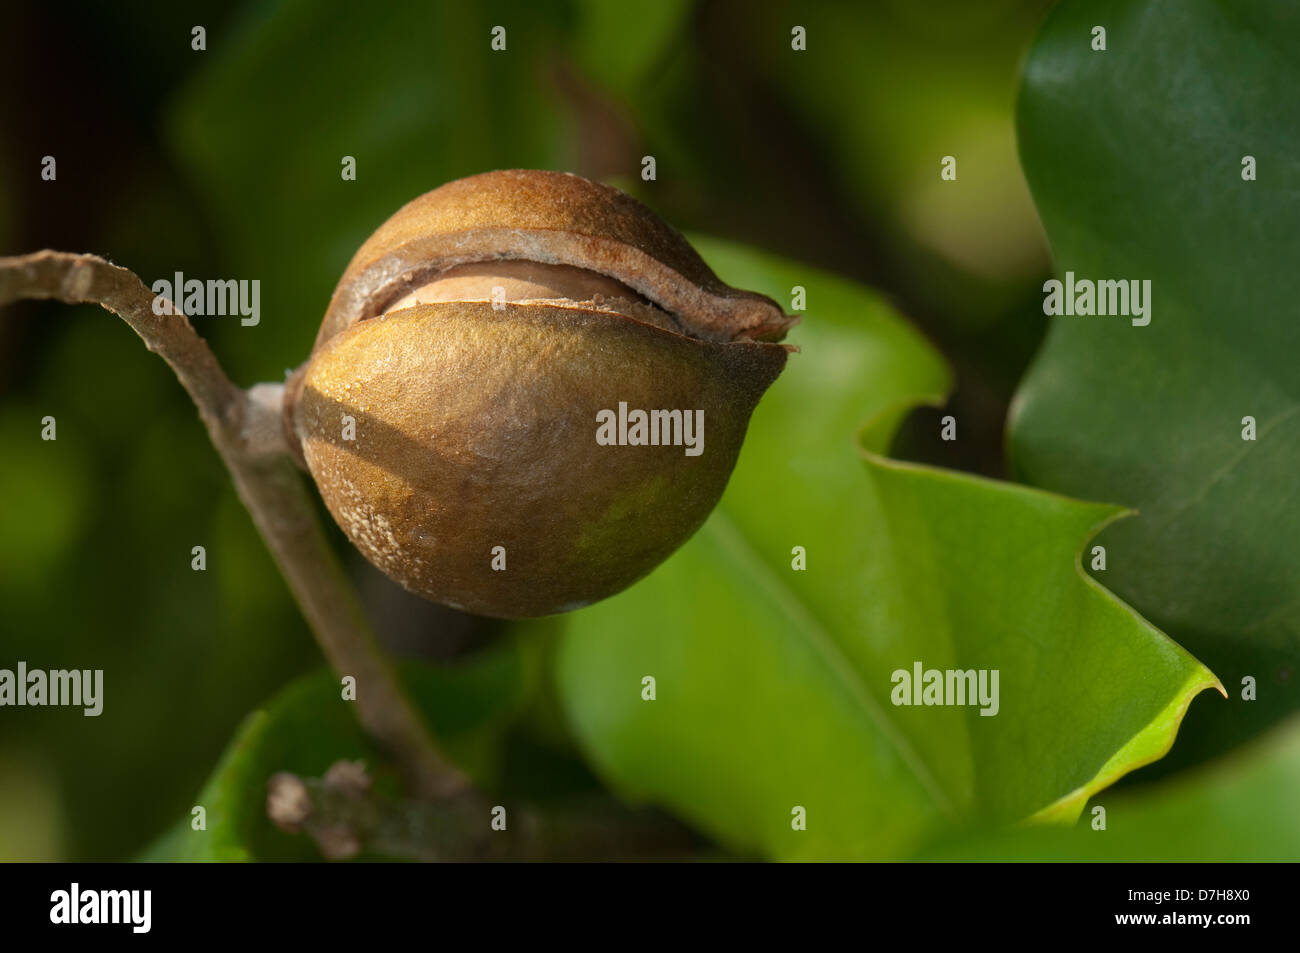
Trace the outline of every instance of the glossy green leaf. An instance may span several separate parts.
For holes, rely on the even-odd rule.
[[[1215,682],[1210,672],[1079,571],[1082,543],[1121,511],[1014,486],[899,462],[854,447],[856,433],[870,450],[882,451],[902,416],[919,401],[936,402],[949,384],[940,358],[874,294],[818,271],[705,241],[704,254],[726,280],[786,299],[795,284],[807,289],[808,317],[790,338],[802,348],[756,411],[739,464],[717,513],[677,555],[628,592],[568,617],[559,658],[560,689],[577,732],[599,769],[629,796],[661,803],[733,848],[779,859],[880,859],[901,857],[952,824],[1004,823],[1032,816],[1072,819],[1091,793],[1167,750],[1190,698]],[[892,672],[924,668],[999,670],[999,711],[984,717],[976,707],[894,706]],[[795,546],[806,551],[806,570],[792,569]],[[643,700],[643,678],[655,678],[655,700]],[[807,830],[791,828],[798,807],[806,810]]]
[[[1180,745],[1175,757],[1187,759],[1222,750],[1300,705],[1300,372],[1300,326],[1294,307],[1300,296],[1295,200],[1300,184],[1300,136],[1294,93],[1300,78],[1300,8],[1282,0],[1121,2],[1065,2],[1050,16],[1027,61],[1018,118],[1024,167],[1051,241],[1057,272],[1090,279],[1150,280],[1150,324],[1136,327],[1128,317],[1059,316],[1017,397],[1011,424],[1011,459],[1020,479],[1065,493],[1114,500],[1141,511],[1100,537],[1109,554],[1101,579],[1215,670],[1229,687],[1231,704],[1192,716],[1191,745]],[[1107,30],[1106,51],[1091,50],[1094,24]],[[1257,701],[1242,699],[1245,677],[1256,680]],[[1246,417],[1255,420],[1256,439],[1242,440]],[[1257,179],[1244,179],[1246,156],[1254,157]]]
[[[268,778],[280,770],[319,778],[337,759],[363,760],[381,783],[392,783],[391,768],[362,734],[352,702],[342,700],[339,679],[330,671],[318,671],[291,684],[265,707],[249,715],[194,803],[206,811],[206,830],[194,830],[187,816],[140,858],[149,861],[226,861],[320,859],[308,839],[278,832],[265,815]],[[519,710],[528,680],[523,658],[513,645],[507,645],[455,666],[435,667],[406,662],[401,673],[413,699],[433,727],[449,756],[481,783],[492,783],[500,767],[502,734]]]
[[[1294,720],[1226,757],[1156,785],[1099,799],[1073,829],[1027,828],[935,846],[917,859],[943,861],[990,861],[1230,862],[1241,861],[1290,862],[1300,861],[1300,812],[1296,811],[1295,794],[1300,788],[1300,723]],[[1105,830],[1097,828],[1096,806],[1105,807]]]

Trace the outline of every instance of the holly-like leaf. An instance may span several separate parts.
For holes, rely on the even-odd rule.
[[[1300,789],[1300,722],[1293,720],[1224,758],[1155,785],[1101,798],[1073,829],[1024,828],[937,845],[916,859],[932,861],[999,861],[1220,862],[1296,862],[1300,857],[1300,815],[1295,806],[1295,792]]]
[[[622,595],[567,617],[558,661],[561,692],[574,726],[599,770],[628,796],[661,803],[732,848],[779,859],[884,859],[908,856],[930,837],[954,825],[1075,817],[1090,794],[1167,750],[1190,698],[1216,681],[1209,671],[1080,571],[1083,542],[1120,514],[1118,509],[881,457],[901,417],[919,401],[937,402],[949,383],[941,358],[875,295],[830,275],[702,240],[701,249],[725,280],[788,300],[793,286],[806,288],[808,319],[791,336],[801,348],[755,413],[739,464],[719,509],[696,537],[651,576]],[[998,671],[997,703],[951,707],[894,705],[894,672],[924,669]]]
[[[1300,292],[1296,197],[1300,188],[1300,128],[1294,92],[1300,79],[1300,10],[1289,2],[1134,2],[1064,2],[1049,18],[1028,57],[1018,115],[1023,163],[1053,248],[1057,273],[1083,279],[1130,279],[1150,281],[1149,324],[1136,326],[1129,317],[1059,316],[1017,397],[1011,425],[1011,459],[1018,478],[1061,492],[1116,501],[1141,511],[1099,537],[1109,553],[1104,582],[1214,669],[1232,690],[1231,703],[1193,716],[1195,742],[1175,753],[1184,760],[1223,750],[1300,706],[1300,372],[1300,325],[1294,308]],[[1106,50],[1094,52],[1094,27],[1105,28]]]

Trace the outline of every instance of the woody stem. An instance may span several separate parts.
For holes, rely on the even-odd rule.
[[[21,299],[54,299],[68,304],[95,303],[120,316],[169,365],[192,400],[245,505],[309,623],[325,656],[338,675],[355,677],[358,718],[377,743],[395,758],[418,794],[445,797],[467,789],[469,781],[443,754],[400,686],[395,671],[379,647],[353,589],[325,537],[300,472],[293,464],[280,418],[281,386],[259,385],[246,391],[234,385],[184,314],[167,301],[157,298],[134,273],[95,256],[46,251],[15,257],[0,257],[0,306]]]

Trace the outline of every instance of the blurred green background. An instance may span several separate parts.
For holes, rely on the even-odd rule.
[[[11,5],[0,45],[0,254],[51,248],[100,253],[152,280],[180,271],[194,276],[260,279],[262,320],[255,328],[220,318],[195,321],[238,384],[280,379],[305,358],[335,281],[362,240],[403,202],[450,179],[494,168],[533,167],[571,170],[630,190],[679,229],[729,237],[881,288],[947,356],[958,379],[949,410],[962,420],[962,440],[939,451],[935,410],[915,413],[898,439],[900,455],[995,476],[1003,475],[1002,433],[1009,398],[1042,337],[1040,286],[1049,268],[1046,246],[1016,158],[1013,107],[1020,61],[1048,0],[833,3],[662,2],[635,7],[615,1],[410,5],[279,2],[273,3]],[[0,317],[0,653],[0,665],[106,669],[106,712],[97,720],[60,708],[9,710],[0,718],[0,859],[114,859],[133,855],[187,811],[242,717],[296,675],[320,666],[319,655],[179,385],[121,322],[97,309],[23,304]],[[493,625],[438,610],[408,596],[353,555],[351,564],[380,631],[398,654],[432,657],[469,655],[494,638]],[[802,24],[817,55],[790,55],[790,29]],[[939,183],[942,156],[959,156],[959,181]],[[40,418],[58,418],[58,442],[39,441]],[[190,548],[207,546],[209,571],[190,571]],[[42,156],[57,157],[57,181],[40,181]],[[506,52],[490,50],[490,29],[507,26]],[[356,157],[357,181],[341,180],[342,157]],[[657,180],[640,179],[644,155],[656,157]],[[191,49],[193,26],[206,28],[206,51]]]

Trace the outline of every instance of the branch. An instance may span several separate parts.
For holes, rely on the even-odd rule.
[[[242,402],[239,391],[222,370],[204,340],[198,336],[186,318],[167,302],[172,313],[160,315],[153,314],[154,295],[133,272],[111,264],[96,256],[62,253],[47,250],[24,256],[0,258],[0,306],[25,298],[54,299],[69,304],[96,303],[122,317],[141,336],[149,350],[159,354],[169,365],[192,398],[210,432],[236,427]]]
[[[629,810],[606,797],[583,799],[556,806],[514,805],[504,812],[475,792],[434,802],[387,797],[374,791],[363,764],[339,760],[332,765],[323,778],[304,778],[286,771],[275,774],[267,785],[267,815],[282,831],[308,834],[328,860],[346,860],[366,851],[391,857],[421,861],[523,861],[682,860],[692,858],[700,847],[691,833],[671,818],[653,811]]]
[[[246,392],[234,385],[183,313],[165,299],[158,299],[163,314],[154,313],[155,296],[134,273],[95,256],[44,251],[24,256],[0,258],[0,306],[21,299],[55,299],[69,304],[96,303],[122,317],[152,350],[166,361],[194,402],[216,448],[232,476],[238,492],[307,619],[329,663],[338,674],[356,677],[358,718],[375,740],[399,761],[415,790],[422,795],[449,796],[468,788],[468,779],[447,761],[401,689],[393,669],[380,650],[352,588],[326,540],[300,474],[292,462],[280,416],[281,386],[259,385]]]

